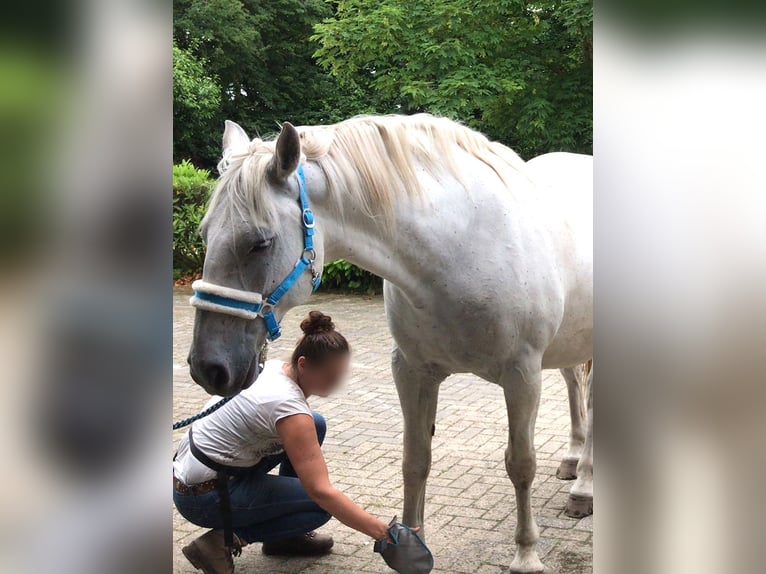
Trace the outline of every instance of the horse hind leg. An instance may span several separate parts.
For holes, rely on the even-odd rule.
[[[539,531],[531,508],[531,489],[536,470],[536,454],[534,446],[534,431],[541,391],[541,357],[531,357],[519,362],[503,374],[499,382],[504,389],[509,425],[509,444],[505,457],[506,469],[515,489],[517,512],[517,523],[515,536],[516,552],[510,567],[510,574],[542,574],[544,567],[537,554],[537,542],[539,538]]]
[[[403,414],[404,425],[403,444],[403,464],[404,494],[403,523],[413,527],[421,526],[420,536],[425,537],[425,531],[423,527],[426,483],[431,467],[431,449],[438,399],[439,384],[446,378],[447,373],[419,363],[415,364],[407,359],[400,349],[395,348],[392,355],[392,370]]]
[[[588,414],[586,439],[582,455],[577,468],[577,478],[571,489],[565,509],[565,514],[570,517],[579,518],[589,515],[593,513],[593,370],[591,369],[588,378]]]
[[[559,369],[567,385],[570,414],[570,437],[568,450],[561,462],[556,474],[557,478],[564,480],[574,480],[577,476],[576,469],[584,447],[586,430],[586,418],[584,390],[588,367],[586,365],[573,368]]]

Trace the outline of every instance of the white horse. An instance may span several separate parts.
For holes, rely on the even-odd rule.
[[[354,118],[331,126],[295,128],[287,122],[275,141],[250,140],[240,126],[227,121],[220,180],[201,228],[208,246],[202,281],[196,283],[193,303],[198,307],[189,361],[193,378],[210,393],[230,395],[254,382],[259,350],[267,338],[278,336],[278,323],[289,308],[306,301],[323,261],[343,258],[383,277],[386,311],[393,340],[392,369],[404,416],[404,523],[422,526],[439,385],[450,373],[471,372],[504,388],[509,424],[509,444],[504,461],[517,496],[516,554],[510,566],[513,573],[543,572],[536,549],[539,533],[531,508],[530,490],[536,469],[534,430],[540,396],[542,368],[562,368],[580,424],[571,456],[576,458],[583,445],[580,395],[573,368],[592,357],[592,158],[585,156],[552,153],[525,164],[512,150],[450,120],[425,115]],[[590,454],[580,456],[577,505],[589,504]]]

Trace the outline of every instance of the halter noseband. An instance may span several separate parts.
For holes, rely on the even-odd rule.
[[[263,294],[217,285],[200,279],[193,283],[194,294],[190,300],[191,305],[197,308],[252,320],[262,316],[268,329],[268,339],[273,341],[281,335],[280,325],[274,314],[274,308],[285,294],[293,287],[304,271],[311,270],[314,292],[320,286],[321,275],[314,266],[316,255],[313,244],[314,226],[314,217],[309,205],[304,174],[302,164],[297,169],[299,192],[299,202],[302,210],[301,219],[303,229],[304,249],[292,272],[264,299]]]

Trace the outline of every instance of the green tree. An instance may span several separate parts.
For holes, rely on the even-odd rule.
[[[174,162],[186,158],[207,157],[212,153],[210,136],[213,132],[213,121],[218,115],[221,99],[220,88],[215,77],[211,77],[205,70],[205,62],[195,56],[190,50],[180,48],[173,43],[173,96]]]
[[[473,0],[337,0],[335,14],[316,26],[314,39],[321,45],[316,54],[320,63],[346,86],[377,93],[405,113],[427,111],[460,120],[507,144],[526,157],[557,150],[592,152],[592,0],[542,0],[538,2],[511,0],[480,2]]]
[[[312,55],[317,46],[309,40],[315,24],[332,15],[332,7],[323,0],[271,0],[267,2],[252,0],[174,0],[174,40],[180,48],[189,50],[204,62],[208,75],[219,79],[221,99],[216,119],[218,132],[213,139],[216,151],[206,157],[205,167],[213,167],[218,158],[220,135],[225,118],[236,121],[252,135],[267,135],[276,131],[280,122],[288,120],[296,124],[319,124],[335,122],[357,113],[375,111],[374,98],[368,99],[366,92],[357,87],[349,86],[340,87],[337,80],[317,65]],[[198,133],[198,138],[208,138],[208,134]]]

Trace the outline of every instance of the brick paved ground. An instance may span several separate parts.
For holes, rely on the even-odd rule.
[[[513,489],[504,467],[507,427],[502,389],[471,375],[454,375],[442,383],[433,449],[433,465],[427,490],[426,521],[429,545],[436,559],[435,574],[496,574],[507,572],[514,550],[515,503]],[[402,510],[401,450],[402,420],[389,365],[391,343],[385,320],[382,298],[315,294],[308,305],[291,310],[282,324],[284,336],[271,346],[269,358],[287,358],[299,334],[298,321],[314,307],[331,315],[354,349],[352,375],[345,388],[329,399],[310,398],[311,405],[328,419],[328,433],[323,447],[333,483],[372,513],[387,521]],[[551,574],[584,574],[592,572],[592,517],[579,520],[566,517],[563,512],[570,483],[557,480],[554,473],[566,449],[569,425],[565,385],[558,372],[546,370],[536,435],[538,469],[533,491],[533,504],[541,534],[539,553]],[[336,538],[332,555],[316,559],[280,559],[263,557],[258,544],[246,547],[236,563],[238,573],[338,574],[343,573],[391,573],[379,556],[373,554],[371,541],[333,519],[322,530]],[[174,420],[196,413],[208,398],[190,378],[185,359],[191,339],[193,316],[186,291],[177,290],[174,303]],[[195,573],[179,549],[204,531],[180,518],[174,509],[174,573]],[[182,431],[173,435],[174,449]]]

